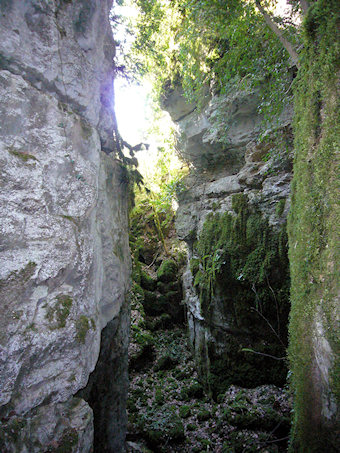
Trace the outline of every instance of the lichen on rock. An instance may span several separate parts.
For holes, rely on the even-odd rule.
[[[0,272],[1,309],[0,418],[6,422],[9,434],[0,450],[15,452],[28,451],[91,451],[93,444],[93,410],[84,400],[71,411],[66,411],[77,392],[87,384],[90,375],[96,366],[100,350],[101,330],[125,309],[130,267],[127,230],[127,198],[125,188],[120,181],[120,165],[109,152],[114,151],[113,72],[114,43],[109,18],[111,2],[63,1],[56,2],[37,0],[25,3],[17,0],[10,2],[1,2],[0,28],[2,39],[0,45],[0,156],[2,167],[2,184],[0,207],[2,250]],[[127,380],[126,340],[116,343],[117,356],[121,358],[121,372],[117,380]],[[122,385],[122,399],[116,417],[102,423],[116,426],[124,433],[124,390]],[[10,436],[19,423],[21,427],[19,435]],[[109,368],[117,365],[118,361],[106,361]],[[60,430],[60,420],[66,425],[64,435]],[[123,441],[121,436],[116,449],[122,448]],[[119,246],[121,252],[118,257],[114,252]],[[129,337],[127,328],[121,337]],[[117,403],[110,401],[111,409]]]

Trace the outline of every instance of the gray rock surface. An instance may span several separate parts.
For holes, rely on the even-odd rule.
[[[0,2],[0,29],[2,38],[0,43],[1,67],[21,76],[38,89],[52,95],[60,101],[72,106],[73,111],[79,114],[99,130],[103,148],[112,150],[114,144],[112,135],[113,121],[112,111],[113,101],[112,69],[114,50],[112,35],[108,18],[112,0],[102,0],[95,2],[88,0],[69,1],[33,0],[26,2],[16,0]]]
[[[287,199],[286,214],[288,210],[292,162],[290,121],[292,111],[287,107],[276,124],[264,131],[261,117],[257,111],[258,96],[254,92],[242,91],[232,91],[228,96],[213,97],[201,112],[191,109],[177,120],[176,107],[181,105],[176,96],[174,105],[170,104],[169,111],[178,128],[178,148],[180,155],[191,164],[192,170],[185,182],[187,190],[180,194],[180,202],[176,220],[176,228],[180,237],[185,240],[198,234],[208,213],[231,211],[231,196],[236,193],[246,193],[254,205],[258,205],[264,214],[269,218],[272,225],[282,224],[287,217],[275,216],[276,205],[282,199]],[[262,142],[258,141],[260,134],[268,137]],[[167,102],[171,103],[172,95]],[[185,111],[182,106],[180,112]]]
[[[0,206],[0,238],[1,242],[0,287],[1,296],[0,321],[0,451],[19,452],[39,452],[60,447],[66,439],[70,442],[68,451],[86,452],[92,450],[93,430],[93,416],[91,406],[73,396],[86,385],[99,357],[102,329],[114,319],[119,319],[126,304],[130,266],[127,231],[127,202],[123,171],[118,161],[106,153],[114,149],[113,76],[114,45],[108,17],[112,1],[51,1],[37,0],[26,2],[17,0],[0,4],[0,142],[1,183]],[[120,341],[115,341],[116,355],[122,358],[122,368],[129,328],[125,328]],[[117,408],[115,423],[124,419],[124,402]],[[20,426],[20,435],[16,435],[14,426]],[[115,451],[122,447],[121,435]],[[120,431],[124,431],[124,423],[120,421]],[[112,368],[112,381],[116,377]]]
[[[236,87],[228,95],[211,97],[200,113],[189,105],[185,111],[178,89],[171,92],[164,103],[179,131],[178,144],[179,153],[191,166],[191,172],[184,182],[186,187],[179,196],[179,206],[176,217],[176,229],[180,238],[186,241],[188,248],[188,261],[195,256],[194,243],[200,236],[204,222],[209,214],[226,213],[236,216],[232,208],[232,199],[235,194],[246,194],[250,206],[265,217],[273,229],[278,231],[285,224],[289,206],[289,200],[292,160],[292,145],[290,124],[292,111],[288,107],[275,124],[264,127],[263,121],[257,110],[259,99],[258,93],[247,90],[241,90]],[[188,311],[189,334],[201,376],[208,377],[210,362],[208,349],[213,345],[215,359],[227,356],[230,349],[229,338],[235,335],[247,336],[247,331],[241,326],[235,327],[232,322],[233,316],[229,302],[224,301],[224,296],[214,287],[214,299],[209,305],[209,319],[204,315],[198,291],[188,264],[184,277],[184,285],[185,299]],[[260,134],[267,139],[259,141]]]

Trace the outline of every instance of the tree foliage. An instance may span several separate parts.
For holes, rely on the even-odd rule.
[[[130,67],[138,76],[151,75],[158,96],[164,94],[174,84],[181,85],[188,100],[200,103],[204,97],[204,91],[209,87],[213,92],[220,93],[228,92],[229,85],[237,80],[249,86],[265,86],[264,102],[260,108],[265,112],[269,105],[282,102],[289,86],[287,71],[292,65],[287,52],[278,38],[266,24],[264,17],[259,11],[254,1],[248,0],[136,0],[132,3],[138,7],[139,13],[134,25],[136,38],[128,58]],[[289,20],[276,17],[267,12],[285,38],[296,48],[298,41],[297,29]],[[275,1],[264,2],[269,12]]]

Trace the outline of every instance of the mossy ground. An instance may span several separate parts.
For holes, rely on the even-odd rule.
[[[174,240],[174,226],[172,221],[167,220],[167,215],[159,213],[156,222],[155,213],[148,202],[144,200],[135,207],[130,215],[130,243],[133,264],[132,275],[133,282],[130,294],[131,304],[131,340],[129,350],[130,368],[138,369],[153,359],[154,332],[175,325],[184,323],[184,306],[182,302],[182,289],[180,267],[184,263],[183,254],[179,253],[177,247],[178,241]],[[172,358],[168,358],[169,365]],[[160,234],[160,228],[162,228],[162,234]]]
[[[274,232],[258,211],[249,205],[247,196],[235,195],[233,201],[233,213],[209,215],[199,240],[194,245],[194,259],[190,262],[205,319],[210,323],[214,298],[223,295],[224,312],[232,315],[235,331],[245,330],[247,338],[240,340],[215,329],[214,334],[229,338],[226,354],[217,354],[214,341],[202,345],[202,356],[209,354],[209,366],[194,360],[188,347],[184,324],[181,282],[181,267],[184,263],[181,254],[169,253],[174,234],[170,230],[159,236],[159,224],[147,204],[138,206],[131,214],[130,244],[133,257],[133,284],[131,294],[132,319],[129,355],[131,387],[128,404],[129,422],[128,440],[140,442],[155,452],[223,452],[263,451],[264,446],[268,452],[284,451],[287,441],[275,443],[277,438],[287,436],[289,411],[284,391],[266,385],[267,395],[274,395],[270,402],[264,403],[252,400],[255,390],[236,389],[232,384],[253,387],[265,383],[284,385],[287,372],[284,361],[276,361],[260,355],[242,351],[242,347],[253,348],[257,352],[281,357],[285,355],[286,326],[289,307],[288,301],[289,279],[285,228]],[[233,406],[227,397],[228,393],[251,395]],[[266,322],[252,308],[267,317],[275,332],[275,336]],[[281,202],[279,217],[284,206]]]
[[[147,451],[168,453],[175,452],[222,452],[267,451],[268,453],[286,451],[288,434],[290,426],[290,406],[288,393],[274,386],[263,386],[251,390],[233,386],[219,396],[218,402],[212,400],[206,396],[199,381],[194,362],[187,344],[186,332],[181,328],[177,328],[153,333],[154,341],[154,359],[142,369],[130,371],[130,390],[128,402],[128,440],[139,443]],[[171,367],[159,366],[166,357],[172,357]],[[281,438],[285,438],[280,443],[276,440]]]
[[[232,380],[219,386],[221,379],[215,384],[218,389],[219,399],[214,401],[206,395],[196,369],[196,364],[191,354],[182,318],[178,318],[171,308],[172,304],[183,311],[184,307],[179,304],[182,297],[180,279],[178,272],[180,263],[173,259],[164,258],[150,266],[138,260],[135,255],[131,304],[132,311],[131,340],[129,352],[130,374],[130,390],[128,402],[128,441],[137,442],[144,452],[231,452],[260,451],[276,452],[285,451],[288,429],[289,405],[286,393],[274,387],[266,386],[262,392],[267,395],[267,400],[258,402],[252,395],[257,394],[258,390],[248,390],[229,386]],[[216,371],[215,376],[223,378],[231,365],[220,358],[211,361],[213,365],[210,370],[210,380],[213,375],[212,370]],[[231,404],[234,394],[239,394],[239,404]],[[252,368],[254,374],[259,374],[256,362]],[[277,439],[283,437],[284,441],[276,443]]]

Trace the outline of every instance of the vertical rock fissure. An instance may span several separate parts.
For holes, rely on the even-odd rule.
[[[291,178],[292,145],[289,106],[285,116],[279,117],[273,128],[266,131],[268,139],[265,143],[259,139],[261,120],[256,103],[258,93],[238,90],[227,95],[212,95],[209,104],[200,112],[187,105],[188,113],[183,115],[184,98],[179,85],[162,97],[179,131],[180,154],[195,167],[181,181],[175,223],[177,234],[186,244],[188,255],[184,261],[171,243],[174,233],[171,228],[164,236],[172,263],[166,266],[181,270],[162,282],[165,256],[158,256],[156,220],[147,200],[140,202],[132,212],[130,241],[133,253],[132,320],[130,359],[131,387],[128,402],[129,427],[128,442],[138,441],[156,451],[181,452],[204,451],[209,447],[214,451],[259,451],[274,444],[277,451],[286,451],[290,424],[290,400],[285,388],[287,373],[286,353],[289,306],[289,272],[287,252],[286,218],[289,207],[289,186]],[[229,131],[234,142],[229,146],[209,135],[217,104],[231,105],[232,114],[221,127]],[[190,348],[183,326],[170,316],[178,301],[171,293],[172,285],[178,285],[178,277],[183,283],[183,295]],[[181,105],[181,112],[176,112],[176,105]],[[212,156],[206,156],[208,148]]]
[[[128,338],[126,334],[129,330],[130,316],[128,302],[126,302],[122,308],[119,316],[108,323],[108,324],[103,330],[101,336],[101,348],[96,368],[90,376],[89,381],[85,389],[82,390],[76,395],[86,400],[94,412],[94,443],[93,445],[95,453],[108,452],[121,452],[124,444],[127,420],[126,411],[126,402],[128,387]]]

